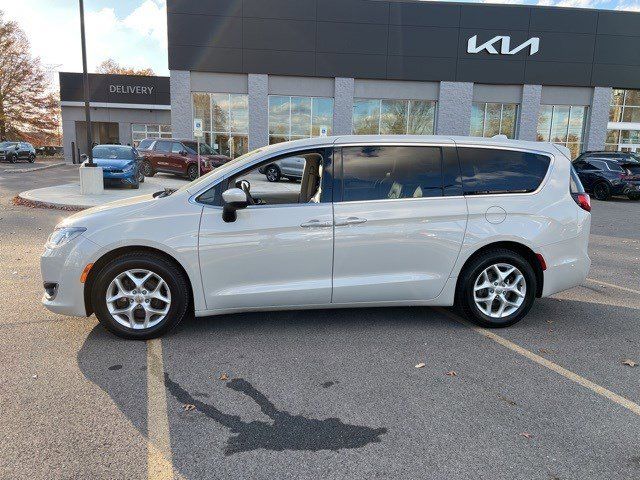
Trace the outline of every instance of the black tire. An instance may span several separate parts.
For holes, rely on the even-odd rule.
[[[144,183],[145,179],[144,173],[143,175],[141,168],[140,170],[139,168],[137,175],[137,179],[138,183]]]
[[[139,189],[140,187],[139,181],[138,183],[132,184],[131,188],[132,187],[134,189]]]
[[[495,249],[484,252],[469,262],[464,268],[459,277],[456,294],[456,304],[467,319],[480,326],[491,328],[503,328],[514,324],[523,318],[528,312],[533,304],[537,288],[535,273],[530,263],[519,254],[507,249]],[[519,308],[509,315],[501,318],[492,317],[484,313],[476,304],[474,297],[474,287],[476,281],[483,271],[492,265],[501,263],[508,264],[517,268],[523,275],[526,287],[525,297]]]
[[[13,164],[14,162],[15,164],[17,159],[15,155],[12,155],[8,157],[9,162]]]
[[[640,200],[640,194],[629,194],[628,196],[629,200],[636,201]]]
[[[150,162],[144,160],[140,166],[140,169],[144,177],[152,177],[154,176],[156,172],[154,171],[152,166]]]
[[[191,181],[193,181],[198,178],[198,166],[194,164],[193,164],[188,167],[187,172],[187,178]]]
[[[34,163],[35,161],[35,155],[31,154],[30,153],[29,159],[28,159],[30,163]]]
[[[96,316],[102,325],[109,331],[122,338],[138,340],[145,340],[158,337],[177,326],[187,314],[189,306],[189,291],[187,280],[173,262],[159,255],[147,252],[130,252],[117,257],[107,263],[96,275],[91,294],[93,308]],[[109,312],[106,302],[106,292],[111,282],[120,274],[128,270],[137,268],[149,270],[159,275],[167,284],[171,293],[171,302],[168,313],[158,324],[146,329],[133,329],[120,324]]]
[[[611,198],[611,190],[609,184],[605,182],[600,182],[595,184],[593,188],[593,192],[594,198],[601,201],[605,201]]]
[[[273,164],[268,166],[265,170],[265,175],[268,181],[271,182],[277,182],[280,180],[281,176],[281,171],[280,169],[277,165]]]

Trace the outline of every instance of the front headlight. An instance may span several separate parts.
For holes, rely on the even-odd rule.
[[[123,168],[123,172],[129,172],[133,170],[135,165],[136,164],[128,164]]]
[[[49,237],[46,244],[46,248],[57,248],[76,238],[87,230],[83,227],[62,227],[60,228],[56,228]]]

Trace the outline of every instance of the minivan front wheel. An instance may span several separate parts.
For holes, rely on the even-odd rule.
[[[157,337],[176,326],[186,315],[189,302],[189,292],[185,278],[173,264],[161,256],[145,252],[132,252],[113,259],[98,272],[92,289],[92,301],[96,316],[103,326],[113,333],[124,338],[143,340]]]
[[[532,267],[524,257],[510,250],[497,249],[485,252],[473,260],[463,271],[458,286],[457,298],[458,304],[467,318],[477,324],[484,327],[504,327],[512,325],[523,318],[529,311],[534,301],[536,290],[536,278]]]

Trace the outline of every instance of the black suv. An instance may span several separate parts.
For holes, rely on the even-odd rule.
[[[11,163],[14,163],[19,160],[25,160],[32,163],[35,161],[36,156],[36,152],[34,148],[30,143],[22,142],[5,141],[0,143],[0,160],[7,160]]]
[[[640,155],[632,152],[616,151],[585,151],[578,156],[574,161],[586,160],[590,158],[608,159],[613,160],[625,162],[628,161],[640,161]]]
[[[617,152],[616,156],[581,155],[572,163],[586,191],[591,192],[597,200],[606,200],[615,195],[623,195],[632,200],[640,200],[640,162],[631,155],[624,152]],[[606,152],[611,154],[614,152]]]

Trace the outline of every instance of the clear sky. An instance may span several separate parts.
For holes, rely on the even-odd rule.
[[[145,68],[150,67],[158,74],[167,76],[166,0],[85,0],[85,11],[89,70],[93,70],[98,63],[110,57],[124,66]],[[53,71],[82,71],[79,35],[78,0],[0,0],[0,10],[4,11],[7,19],[16,20],[29,35],[33,54],[40,57]],[[483,3],[497,3],[543,5],[555,5],[563,7],[573,7],[640,11],[640,0],[491,0]],[[480,4],[482,0],[471,0]],[[51,77],[55,83],[57,75]]]

